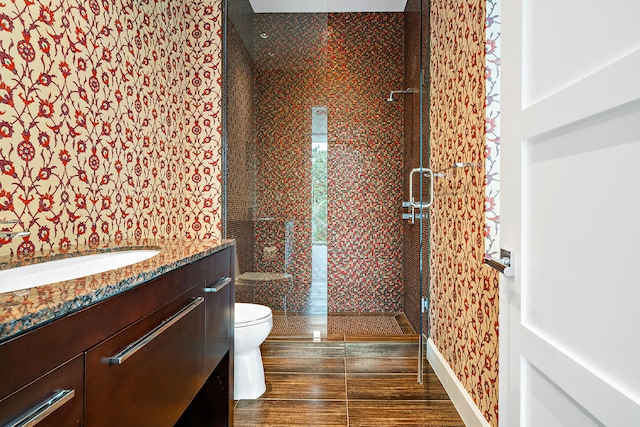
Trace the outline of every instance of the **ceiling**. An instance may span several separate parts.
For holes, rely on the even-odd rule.
[[[325,13],[348,12],[404,12],[407,0],[250,0],[251,5],[255,13]]]

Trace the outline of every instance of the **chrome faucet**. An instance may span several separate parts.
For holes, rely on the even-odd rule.
[[[18,237],[22,237],[30,235],[30,231],[27,229],[20,231],[12,232],[5,230],[0,230],[0,238],[5,239],[12,239]],[[11,225],[20,223],[24,223],[19,220],[0,220],[0,225]]]

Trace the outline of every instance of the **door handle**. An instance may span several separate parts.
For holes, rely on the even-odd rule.
[[[434,186],[433,179],[434,175],[432,170],[427,168],[415,168],[411,170],[409,177],[409,204],[415,208],[424,209],[428,208],[433,204]],[[415,202],[413,195],[413,175],[416,173],[422,173],[429,177],[428,195],[427,202]]]
[[[500,258],[496,260],[491,258],[484,258],[484,263],[501,273],[508,277],[513,277],[515,274],[515,269],[512,254],[511,252],[501,248],[500,253]]]

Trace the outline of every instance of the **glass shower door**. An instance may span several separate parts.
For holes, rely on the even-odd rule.
[[[326,182],[323,193],[321,167],[323,154],[326,159],[327,121],[326,69],[327,13],[263,13],[255,10],[249,0],[226,0],[225,71],[227,157],[225,233],[227,238],[236,239],[237,258],[236,273],[236,301],[266,305],[272,309],[274,322],[272,335],[308,336],[316,332],[326,336],[326,253],[325,260],[324,288],[322,284],[322,251],[326,235],[319,226],[323,217],[321,210],[323,194],[326,200]]]
[[[425,340],[429,335],[429,320],[428,309],[429,305],[430,255],[430,220],[429,209],[433,200],[433,174],[430,169],[429,124],[429,11],[428,2],[417,0],[408,0],[405,15],[405,88],[416,88],[404,98],[405,137],[404,172],[405,180],[403,204],[404,232],[405,312],[411,323],[418,328],[419,341],[418,380],[422,384]]]

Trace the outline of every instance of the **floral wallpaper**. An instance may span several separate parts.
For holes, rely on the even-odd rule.
[[[486,62],[485,3],[465,0],[432,0],[431,5],[431,140],[432,169],[438,171],[435,183],[435,196],[431,221],[432,302],[430,315],[432,320],[432,339],[491,426],[498,426],[498,274],[483,264],[485,235],[485,186]],[[452,168],[455,162],[473,163],[474,167]]]
[[[96,246],[101,240],[152,237],[220,237],[220,46],[221,9],[218,0],[193,1],[187,4],[165,0],[152,1],[98,0],[63,2],[4,2],[0,7],[0,219],[23,221],[10,229],[30,228],[30,236],[12,240],[0,239],[0,255],[21,254],[84,243]]]
[[[500,69],[501,62],[500,43],[501,28],[500,4],[499,0],[486,0],[486,43],[485,47],[486,61],[486,147],[485,151],[486,185],[485,218],[485,257],[499,258],[500,205],[499,207],[500,191]]]
[[[222,10],[222,0],[191,0],[185,3],[184,14],[181,18],[186,32],[183,61],[185,84],[184,93],[186,98],[184,104],[184,136],[177,142],[182,143],[185,165],[184,179],[185,185],[185,195],[183,203],[185,209],[184,228],[186,238],[219,238],[222,233],[221,214],[222,207],[221,192],[222,180]]]

